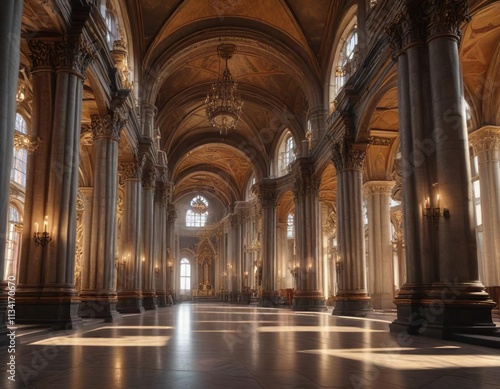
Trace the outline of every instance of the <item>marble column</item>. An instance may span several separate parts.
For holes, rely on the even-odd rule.
[[[117,310],[121,313],[140,313],[144,312],[142,293],[142,283],[141,240],[142,236],[141,233],[142,209],[141,205],[142,195],[142,160],[122,162],[119,167],[119,171],[124,184],[124,211],[122,219],[121,238],[121,250],[122,258],[119,258],[121,265],[119,268],[119,276],[122,280],[121,287],[118,291],[118,301]]]
[[[169,293],[171,296],[174,292],[173,268],[175,261],[175,222],[177,215],[175,207],[173,203],[169,200],[167,206],[167,227],[166,231],[167,253],[167,263],[168,267],[167,272],[167,298]]]
[[[468,4],[467,0],[451,1],[426,0],[405,2],[401,13],[388,28],[398,64],[398,97],[403,166],[403,207],[406,242],[407,280],[395,299],[398,317],[391,325],[391,332],[405,330],[411,333],[442,338],[452,338],[457,332],[490,333],[495,327],[490,317],[493,304],[478,277],[478,266],[473,221],[472,194],[463,90],[458,51],[461,24],[467,19]]]
[[[157,112],[157,108],[152,104],[146,102],[142,104],[142,112],[144,117],[143,132],[143,136],[147,138],[153,138],[154,134],[154,129],[155,117]]]
[[[21,21],[23,3],[16,0],[7,0],[2,3],[2,11],[0,17],[0,94],[2,98],[0,102],[0,147],[0,253],[0,345],[7,343],[9,339],[4,335],[8,332],[7,325],[16,323],[6,323],[6,316],[8,295],[6,289],[9,281],[17,284],[17,280],[4,273],[5,265],[5,258],[8,229],[9,190],[13,151],[13,143],[15,123],[17,82],[19,73]]]
[[[485,126],[475,131],[469,135],[469,139],[472,145],[474,152],[478,159],[478,168],[480,187],[481,212],[483,229],[483,253],[482,270],[479,276],[487,287],[500,287],[500,127],[492,126]]]
[[[314,173],[314,162],[308,158],[299,158],[294,167],[294,177],[295,225],[296,259],[298,263],[297,274],[297,288],[292,309],[298,311],[326,311],[326,304],[320,284],[320,278],[322,274],[319,248],[321,240],[320,235],[321,228],[320,223],[319,200],[318,196],[319,192],[320,179]]]
[[[156,309],[157,305],[154,286],[155,269],[154,246],[154,202],[155,184],[157,175],[156,168],[149,160],[143,171],[142,184],[143,182],[142,201],[142,248],[141,252],[142,270],[142,283],[143,305],[146,310],[152,310]]]
[[[81,217],[81,225],[77,227],[77,248],[75,264],[75,287],[77,292],[80,293],[82,285],[82,270],[85,263],[89,263],[90,259],[90,248],[92,225],[92,207],[93,187],[81,187],[78,189],[79,197]]]
[[[355,316],[365,316],[367,312],[372,310],[372,302],[367,289],[364,227],[363,218],[363,196],[362,192],[363,168],[366,153],[364,145],[349,144],[344,140],[333,145],[333,160],[337,175],[337,221],[339,281],[339,289],[335,301],[334,315]]]
[[[83,317],[94,317],[103,318],[109,322],[121,319],[121,315],[117,312],[116,308],[118,301],[115,282],[116,273],[117,219],[118,161],[118,144],[121,132],[126,122],[120,111],[116,109],[113,113],[106,115],[91,115],[91,121],[93,136],[93,175],[92,222],[89,263],[84,263],[82,270],[82,288],[80,292],[80,303],[79,315]]]
[[[156,263],[155,268],[156,280],[157,282],[155,286],[158,305],[160,307],[166,307],[167,305],[166,285],[167,267],[167,236],[166,232],[167,224],[167,204],[168,200],[167,193],[167,189],[164,182],[159,181],[156,183],[155,196],[155,213],[154,217],[155,239],[155,251]]]
[[[262,211],[261,255],[262,267],[262,294],[259,299],[259,306],[274,306],[278,293],[274,284],[275,278],[276,244],[276,236],[277,218],[276,214],[277,200],[277,193],[275,183],[269,179],[265,179],[258,184],[258,196]]]
[[[394,283],[394,273],[391,230],[390,205],[390,198],[394,181],[368,181],[363,186],[364,197],[367,201],[368,223],[368,290],[372,300],[373,309],[391,309],[395,308],[393,303]]]
[[[74,285],[76,238],[76,206],[78,186],[81,117],[83,82],[86,69],[94,57],[94,50],[81,35],[66,35],[62,40],[46,42],[39,40],[28,40],[32,63],[33,95],[32,135],[41,137],[42,145],[32,157],[28,167],[24,221],[27,231],[24,235],[21,261],[19,270],[20,278],[16,295],[17,309],[17,322],[32,322],[48,324],[55,329],[77,327],[81,322],[78,313],[79,300]],[[32,239],[36,223],[45,227],[52,240],[45,246],[38,246]]]

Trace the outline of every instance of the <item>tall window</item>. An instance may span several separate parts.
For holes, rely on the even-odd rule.
[[[294,140],[292,136],[291,136],[286,139],[284,158],[284,163],[285,167],[288,167],[295,159],[295,144]]]
[[[357,69],[357,60],[356,56],[358,39],[357,29],[357,25],[355,24],[344,42],[339,54],[339,57],[335,71],[335,84],[336,94],[338,94],[349,78]]]
[[[192,199],[190,205],[191,209],[187,210],[186,215],[186,227],[204,227],[207,221],[208,213],[208,202],[202,195],[198,195]]]
[[[289,239],[293,239],[294,237],[294,215],[293,213],[289,213],[287,219],[287,238]]]
[[[190,277],[191,269],[189,260],[187,258],[183,258],[180,263],[180,284],[181,294],[185,294],[186,292],[190,290]]]
[[[20,221],[20,216],[18,210],[14,206],[10,205],[9,210],[9,217],[7,231],[8,231],[5,258],[5,266],[4,271],[5,277],[11,276],[15,276],[17,271],[17,259],[19,250],[19,234],[16,230],[16,226]]]
[[[15,147],[14,150],[13,161],[11,173],[11,180],[25,188],[26,184],[27,157],[27,150],[19,147]],[[16,121],[15,130],[18,134],[27,135],[27,128],[25,119],[19,114],[16,114]]]

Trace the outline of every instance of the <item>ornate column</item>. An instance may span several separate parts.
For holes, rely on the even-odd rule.
[[[273,306],[277,296],[277,292],[274,285],[275,275],[276,247],[276,221],[277,193],[275,183],[271,180],[265,179],[258,184],[258,196],[262,211],[261,259],[262,261],[262,294],[259,299],[259,306]]]
[[[144,121],[143,126],[143,136],[152,139],[154,135],[154,125],[155,121],[154,120],[157,112],[157,108],[152,104],[146,102],[142,104],[142,109]]]
[[[159,307],[166,307],[167,305],[166,285],[167,267],[167,236],[166,232],[167,226],[167,203],[168,205],[167,189],[164,182],[159,181],[156,183],[155,198],[155,212],[154,216],[155,236],[155,251],[156,263],[155,268],[156,280],[157,282],[155,286]]]
[[[33,70],[33,135],[42,138],[42,145],[34,155],[28,168],[24,220],[27,231],[23,239],[23,248],[20,267],[20,283],[16,294],[17,310],[17,322],[33,322],[49,324],[56,329],[77,327],[82,320],[77,316],[79,301],[74,284],[76,237],[76,205],[78,185],[82,93],[84,75],[87,67],[94,58],[94,51],[81,35],[76,32],[88,15],[90,7],[82,6],[79,22],[75,24],[75,35],[65,35],[62,40],[46,42],[39,40],[29,40]],[[52,241],[46,246],[39,246],[31,239],[36,229],[35,224],[44,225]]]
[[[166,234],[167,254],[167,295],[173,295],[174,291],[173,268],[175,261],[175,222],[177,215],[176,210],[174,204],[170,200],[170,195],[169,200],[167,204],[167,226],[165,236]]]
[[[142,248],[141,252],[142,270],[142,283],[143,305],[146,310],[155,310],[157,305],[155,294],[154,283],[155,272],[154,243],[154,229],[153,225],[154,219],[154,202],[155,184],[157,175],[156,168],[149,160],[143,170],[142,183],[143,183],[142,200]]]
[[[118,291],[118,301],[117,310],[121,313],[140,313],[144,312],[142,296],[142,285],[141,238],[142,206],[141,208],[142,192],[142,173],[143,159],[121,163],[119,167],[119,171],[124,184],[124,213],[122,218],[121,239],[121,250],[122,258],[118,258],[121,263],[119,270],[119,276],[122,280],[121,287]]]
[[[2,96],[0,103],[0,142],[0,268],[0,345],[8,342],[6,317],[7,303],[8,298],[6,288],[8,281],[18,283],[16,279],[7,279],[8,275],[4,274],[6,246],[8,231],[9,190],[13,151],[13,144],[16,109],[16,96],[20,57],[20,46],[21,20],[23,3],[15,0],[7,0],[2,3],[2,11],[0,17],[0,89]]]
[[[365,243],[363,217],[362,171],[366,153],[366,145],[348,144],[344,139],[333,145],[333,160],[337,174],[337,227],[339,263],[339,290],[335,299],[336,304],[332,314],[336,315],[357,316],[363,316],[372,309],[372,303],[367,291],[366,272]]]
[[[77,210],[78,218],[80,219],[77,225],[77,234],[76,238],[77,242],[77,246],[75,264],[75,288],[78,293],[80,293],[82,285],[82,270],[84,265],[90,262],[90,248],[92,225],[92,207],[93,187],[81,187],[78,189]]]
[[[469,135],[469,139],[478,158],[478,168],[481,198],[481,212],[483,228],[483,258],[481,279],[487,287],[500,287],[500,172],[500,127],[490,126],[485,126],[475,131]]]
[[[478,277],[478,266],[473,223],[472,195],[463,91],[458,52],[460,26],[467,18],[467,0],[451,1],[427,0],[423,2],[414,0],[403,4],[403,9],[388,29],[398,61],[399,116],[403,165],[403,205],[406,242],[407,282],[401,289],[396,299],[398,317],[391,325],[391,331],[406,331],[435,337],[450,338],[457,332],[490,333],[494,327],[491,318],[493,304]]]
[[[394,308],[393,300],[394,284],[394,276],[391,229],[390,198],[394,181],[368,181],[363,186],[364,197],[367,201],[368,223],[368,290],[372,299],[372,304],[374,309],[390,309]]]
[[[127,124],[120,110],[116,109],[112,113],[104,116],[96,115],[91,115],[91,121],[93,136],[93,180],[94,186],[92,202],[92,223],[89,262],[84,264],[82,271],[82,288],[80,294],[81,303],[78,314],[83,317],[101,317],[108,321],[115,321],[121,318],[116,309],[118,301],[115,282],[116,271],[117,219],[118,162],[118,144],[122,128]]]
[[[299,158],[294,167],[294,174],[295,226],[296,258],[299,265],[297,269],[297,288],[292,309],[299,311],[323,311],[327,309],[323,293],[320,287],[321,264],[319,252],[320,242],[320,222],[319,201],[318,197],[320,180],[314,173],[314,162],[308,158]]]

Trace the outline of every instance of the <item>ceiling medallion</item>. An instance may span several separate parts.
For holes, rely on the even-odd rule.
[[[230,44],[220,44],[218,48],[219,57],[225,60],[225,68],[222,75],[218,79],[214,81],[205,101],[206,107],[206,114],[209,121],[214,127],[218,128],[221,134],[227,134],[228,130],[235,128],[241,116],[242,112],[243,101],[236,92],[237,86],[237,82],[232,76],[228,68],[228,61],[233,55],[237,46]]]

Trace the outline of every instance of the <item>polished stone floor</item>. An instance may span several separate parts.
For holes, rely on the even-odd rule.
[[[0,388],[80,389],[165,388],[235,388],[239,389],[260,388],[371,388],[392,389],[411,388],[462,389],[500,388],[500,350],[483,347],[389,333],[387,324],[394,319],[390,314],[374,314],[364,319],[357,318],[335,317],[328,313],[303,313],[286,310],[222,304],[184,303],[139,315],[127,315],[118,323],[105,323],[90,320],[78,331],[48,333],[45,329],[28,326],[18,328],[16,342],[16,383],[7,380],[8,373],[4,367],[0,373]],[[0,351],[0,364],[5,367],[9,356],[4,346]]]

